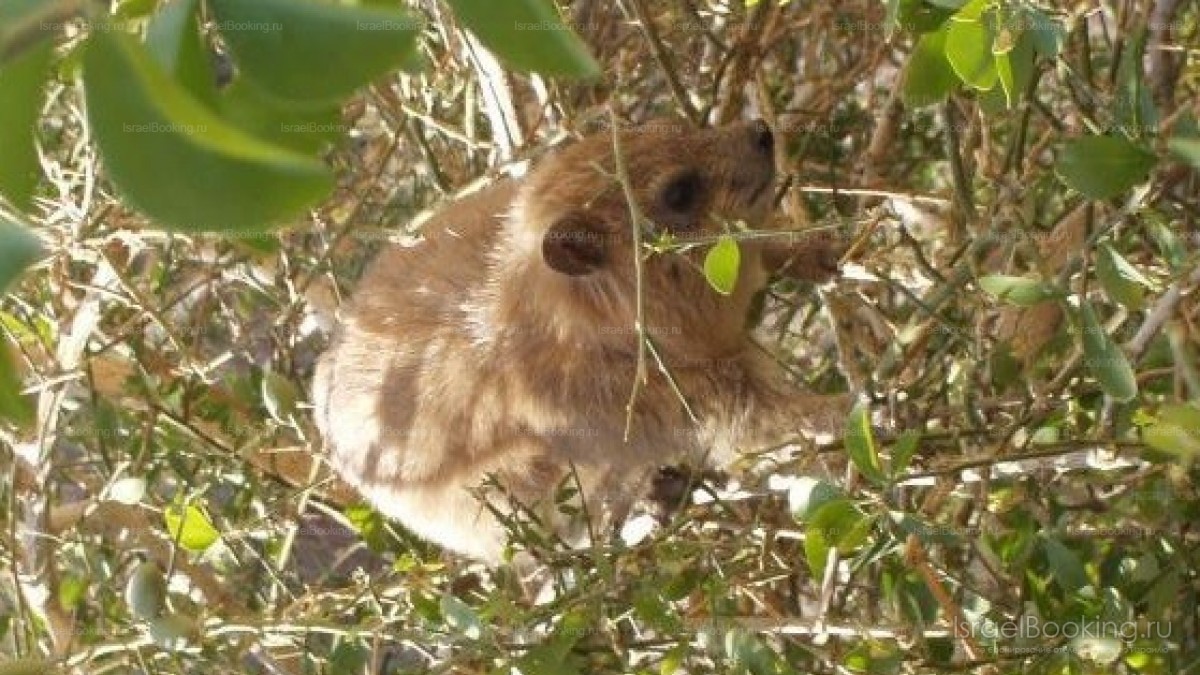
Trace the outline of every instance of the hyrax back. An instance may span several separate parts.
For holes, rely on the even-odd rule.
[[[638,361],[637,309],[638,287],[630,206],[617,176],[612,135],[600,134],[553,154],[521,181],[505,181],[446,207],[424,229],[425,240],[415,246],[386,248],[366,273],[333,344],[318,365],[314,386],[315,415],[336,469],[384,513],[442,546],[491,562],[500,560],[505,532],[475,492],[491,475],[515,500],[558,523],[560,536],[585,544],[546,507],[564,478],[578,480],[595,531],[622,515],[661,465],[686,459],[726,465],[740,448],[753,449],[801,431],[825,430],[838,423],[847,400],[802,395],[777,379],[776,368],[749,345],[746,322],[752,297],[768,280],[763,258],[785,260],[788,253],[765,249],[761,241],[743,241],[739,280],[730,296],[714,292],[699,269],[705,247],[642,256],[643,326],[656,354],[630,411],[627,407]],[[761,121],[712,130],[685,130],[668,122],[621,133],[619,147],[647,236],[668,232],[678,240],[713,238],[732,220],[761,225],[772,204],[773,135]],[[797,276],[819,277],[830,257],[802,250]],[[501,512],[511,511],[509,499],[494,491],[485,497]]]

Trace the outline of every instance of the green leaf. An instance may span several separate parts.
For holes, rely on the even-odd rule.
[[[1124,44],[1118,69],[1116,85],[1115,116],[1120,128],[1135,139],[1157,131],[1159,116],[1149,89],[1144,85],[1143,70],[1147,33],[1145,23],[1138,23],[1131,31]]]
[[[1045,58],[1052,59],[1056,57],[1061,50],[1066,34],[1065,29],[1061,21],[1051,17],[1035,7],[1026,5],[1021,8],[1025,15],[1026,35],[1030,35],[1036,52]]]
[[[10,61],[22,58],[28,49],[40,48],[40,43],[51,41],[58,28],[47,30],[41,22],[50,21],[53,13],[58,8],[45,0],[3,0],[0,4],[0,68],[7,67]],[[36,35],[36,41],[25,42],[30,35]]]
[[[583,633],[570,634],[557,632],[554,636],[532,647],[514,663],[513,672],[518,672],[522,675],[577,675],[582,672],[581,668],[582,664],[579,656],[572,653],[572,647]]]
[[[1144,304],[1144,291],[1149,288],[1153,288],[1153,284],[1123,257],[1113,249],[1111,245],[1106,242],[1099,245],[1096,258],[1096,270],[1098,279],[1109,297],[1132,310],[1140,309]]]
[[[141,19],[147,17],[156,9],[158,0],[121,0],[114,11],[113,16],[118,20]]]
[[[13,423],[22,428],[27,428],[33,421],[34,416],[32,404],[28,398],[21,395],[22,384],[9,351],[9,346],[5,343],[0,343],[0,420],[6,420]]]
[[[1104,199],[1118,195],[1144,180],[1157,159],[1153,153],[1122,137],[1108,136],[1089,136],[1071,140],[1064,146],[1056,166],[1057,172],[1066,184],[1090,199]]]
[[[89,587],[89,578],[66,573],[59,578],[57,593],[57,598],[60,608],[67,612],[71,612],[81,607],[82,603],[86,600]]]
[[[336,645],[329,657],[329,673],[364,673],[372,655],[373,651],[359,640],[347,637],[338,640]]]
[[[991,275],[979,278],[978,283],[983,290],[999,300],[1023,307],[1033,306],[1051,299],[1061,297],[1062,293],[1052,285],[1037,279],[1025,277],[998,275]]]
[[[846,421],[844,432],[844,443],[851,460],[862,475],[875,484],[881,484],[886,481],[873,432],[870,425],[870,418],[868,409],[864,406],[858,404],[850,414]]]
[[[41,248],[38,240],[25,228],[0,216],[0,296],[11,285],[24,269],[41,255]],[[33,410],[31,401],[20,394],[21,383],[6,343],[0,343],[0,419],[7,420],[25,428],[33,422]]]
[[[902,99],[906,106],[913,108],[929,106],[943,101],[958,83],[958,79],[945,55],[945,45],[947,30],[943,29],[924,34],[918,41],[905,67],[902,88]]]
[[[920,447],[921,435],[919,431],[911,429],[904,431],[896,441],[891,454],[891,460],[889,468],[889,474],[893,480],[902,477],[909,466],[912,458]]]
[[[999,77],[996,66],[996,60],[991,49],[992,39],[987,28],[981,20],[963,20],[957,15],[949,21],[945,47],[945,54],[954,71],[966,85],[981,91],[991,90],[996,84]]]
[[[347,130],[342,121],[340,104],[299,105],[285,102],[266,93],[244,78],[239,78],[224,89],[217,101],[217,107],[223,119],[261,140],[309,155],[315,154],[336,142]]]
[[[408,59],[423,24],[406,12],[375,6],[358,6],[315,0],[208,0],[219,29],[234,56],[240,72],[265,91],[288,101],[334,103],[398,67]]]
[[[722,235],[718,242],[707,252],[703,267],[705,276],[711,286],[721,294],[728,295],[733,292],[739,275],[740,261],[740,250],[736,241],[728,235]]]
[[[1011,48],[1002,53],[997,53],[995,57],[999,78],[1005,98],[1006,106],[1011,109],[1019,100],[1021,95],[1029,84],[1034,72],[1034,42],[1027,32],[1022,32]]]
[[[1067,593],[1072,593],[1090,584],[1084,565],[1078,555],[1057,539],[1047,536],[1040,536],[1039,540],[1042,551],[1046,557],[1047,567],[1051,572],[1056,583]]]
[[[169,227],[190,231],[263,230],[275,222],[297,216],[327,193],[333,184],[324,165],[311,158],[262,142],[225,123],[188,94],[153,62],[143,48],[127,35],[103,30],[90,36],[84,57],[86,98],[90,124],[112,178],[130,204]]]
[[[870,532],[872,521],[848,500],[838,499],[829,502],[818,508],[805,529],[805,553],[806,559],[815,579],[821,579],[824,573],[829,550],[834,547],[842,554],[852,553],[865,542]]]
[[[215,77],[208,51],[200,38],[199,27],[196,15],[196,0],[172,0],[153,16],[146,29],[146,49],[162,69],[193,96],[210,108],[214,106],[217,95]]]
[[[0,293],[4,292],[28,266],[41,256],[42,252],[39,240],[23,225],[9,220],[0,215]]]
[[[1145,215],[1146,226],[1161,255],[1172,271],[1177,272],[1183,268],[1189,255],[1188,251],[1169,224],[1155,212],[1150,212]]]
[[[1083,300],[1079,309],[1085,363],[1088,369],[1097,380],[1104,392],[1119,402],[1128,402],[1137,395],[1137,385],[1134,372],[1121,349],[1105,331],[1091,305]]]
[[[186,550],[198,553],[207,549],[219,539],[219,533],[202,510],[198,507],[193,505],[181,506],[176,503],[167,507],[164,511],[164,520],[166,528],[172,540],[178,540],[179,544]]]
[[[900,650],[894,642],[873,641],[860,641],[843,656],[842,662],[848,672],[872,675],[895,675],[902,672],[906,652]]]
[[[1200,138],[1175,136],[1168,140],[1168,147],[1173,154],[1181,160],[1190,164],[1195,168],[1200,169]]]
[[[796,479],[789,491],[788,499],[790,512],[797,521],[804,522],[814,515],[824,504],[837,499],[845,499],[844,493],[836,486],[827,482],[806,476]]]
[[[14,59],[0,66],[0,158],[0,193],[22,212],[32,207],[32,198],[41,174],[35,144],[35,131],[43,98],[42,87],[53,57],[53,42],[45,38]]]
[[[589,78],[599,77],[601,70],[582,41],[561,18],[550,0],[447,0],[458,19],[507,65],[518,70],[554,76]]]
[[[1144,442],[1153,449],[1166,453],[1190,463],[1200,456],[1200,408],[1187,404],[1174,404],[1162,407],[1151,424],[1142,429],[1142,437]]]

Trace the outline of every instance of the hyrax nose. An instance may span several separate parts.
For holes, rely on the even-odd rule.
[[[768,157],[773,157],[774,141],[774,136],[769,126],[762,119],[756,119],[750,123],[751,140],[755,149],[759,152]]]

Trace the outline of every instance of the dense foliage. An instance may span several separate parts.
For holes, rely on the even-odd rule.
[[[1200,673],[1200,497],[1195,460],[1200,450],[1200,3],[1190,0],[852,0],[834,3],[721,0],[478,0],[330,3],[316,0],[6,0],[0,7],[0,290],[0,613],[0,673],[514,673]],[[715,125],[755,115],[780,132],[781,214],[794,228],[835,232],[849,243],[844,277],[825,289],[777,284],[764,300],[762,342],[803,387],[870,392],[878,404],[852,415],[837,443],[751,449],[735,477],[710,477],[669,523],[586,552],[561,549],[534,523],[513,523],[514,539],[547,561],[548,602],[533,604],[519,579],[441,555],[345,494],[318,461],[306,390],[335,313],[371,253],[455,193],[572,135],[664,116]],[[717,288],[737,275],[736,235],[714,244],[705,269]]]

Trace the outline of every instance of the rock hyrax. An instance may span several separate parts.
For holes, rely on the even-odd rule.
[[[749,343],[747,321],[753,296],[765,286],[772,265],[798,277],[823,278],[836,269],[836,259],[820,241],[788,250],[760,239],[742,242],[739,278],[732,293],[723,296],[711,287],[700,270],[707,244],[671,252],[641,250],[644,333],[650,340],[645,380],[629,408],[638,363],[637,290],[631,210],[616,170],[613,138],[606,132],[551,154],[523,179],[503,181],[445,207],[425,226],[419,245],[387,247],[367,271],[328,351],[317,366],[313,393],[317,421],[336,469],[382,512],[439,545],[493,563],[501,561],[506,531],[478,496],[485,481],[505,487],[484,496],[501,513],[512,512],[514,502],[527,506],[572,545],[586,545],[588,528],[559,514],[550,502],[565,478],[579,483],[593,532],[602,532],[639,499],[659,466],[685,460],[726,466],[740,449],[756,449],[800,432],[824,432],[840,426],[849,398],[805,395],[781,379],[778,366]],[[680,241],[713,238],[737,220],[760,227],[773,203],[773,134],[759,121],[710,130],[692,130],[667,122],[622,132],[619,144],[647,242],[666,232]]]

